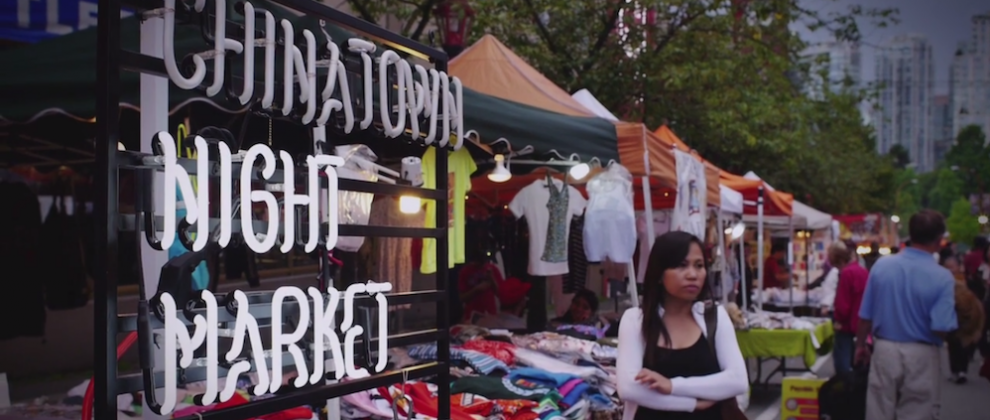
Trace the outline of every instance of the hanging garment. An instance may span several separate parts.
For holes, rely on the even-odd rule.
[[[568,294],[572,294],[579,290],[584,289],[586,284],[588,262],[584,248],[584,226],[587,215],[583,216],[577,216],[572,219],[570,230],[568,249],[568,274],[564,276],[563,283],[563,293]]]
[[[43,283],[37,280],[38,272],[41,266],[41,212],[37,197],[25,183],[0,183],[0,197],[5,205],[0,206],[0,266],[5,271],[0,287],[0,341],[18,337],[39,337],[44,335],[46,316]],[[49,266],[58,261],[48,261]]]
[[[243,274],[251,287],[259,287],[260,283],[257,262],[257,255],[241,242],[227,247],[222,252],[224,259],[223,263],[227,280],[241,279]]]
[[[41,231],[41,240],[47,250],[58,257],[57,263],[43,264],[40,268],[40,277],[45,286],[45,299],[48,308],[54,310],[64,310],[78,308],[86,305],[90,293],[85,266],[81,239],[76,221],[68,212],[64,197],[56,197],[52,202]]]
[[[571,217],[582,214],[587,202],[578,190],[561,181],[552,178],[548,180],[538,180],[525,187],[517,193],[508,207],[517,218],[525,218],[529,227],[529,248],[528,271],[531,276],[549,276],[566,274],[568,270],[566,251]],[[555,213],[551,215],[551,190],[555,191]],[[544,260],[544,256],[550,257],[550,261]],[[567,207],[559,207],[564,203]]]
[[[392,293],[400,293],[412,291],[413,262],[412,257],[412,238],[400,238],[380,237],[371,239],[371,278],[377,281],[392,283]],[[423,227],[423,213],[413,214],[405,214],[400,211],[397,198],[389,196],[379,196],[372,202],[369,224],[376,226],[405,227]]]
[[[633,204],[632,177],[624,167],[618,164],[611,164],[608,169],[590,180],[587,185],[589,198],[583,230],[585,238],[584,243],[584,250],[588,260],[598,262],[608,259],[618,263],[631,263],[636,249],[636,225]]]
[[[678,186],[675,204],[672,215],[672,230],[691,233],[701,240],[705,239],[707,199],[707,184],[704,164],[690,154],[675,149]]]
[[[371,205],[374,199],[374,194],[362,192],[348,191],[338,191],[338,225],[368,225],[370,215]],[[337,170],[338,177],[344,179],[351,179],[370,182],[377,182],[377,175],[371,172],[355,170],[340,166]],[[357,252],[365,242],[365,237],[356,237],[340,236],[337,241],[336,248],[347,252]]]
[[[466,194],[472,190],[471,175],[478,169],[467,147],[447,154],[448,166],[447,182],[448,192],[448,268],[453,268],[455,264],[462,264],[467,262],[465,252],[466,244]],[[436,148],[428,147],[422,158],[421,162],[424,183],[422,187],[428,189],[435,189],[437,184],[437,176],[435,172]],[[436,258],[436,240],[432,238],[423,238],[424,248],[420,268],[423,274],[434,274],[438,268]],[[425,228],[434,228],[436,219],[436,201],[426,199]]]
[[[547,202],[547,208],[549,216],[549,222],[546,235],[547,238],[541,259],[541,261],[552,263],[567,262],[567,236],[569,220],[568,208],[569,204],[568,194],[569,190],[567,186],[563,186],[557,187],[552,181],[552,179],[548,171],[547,176],[547,187],[549,190],[549,198]]]
[[[205,290],[210,284],[209,272],[206,260],[197,266],[192,275],[193,290]],[[189,250],[181,243],[180,239],[179,232],[176,232],[174,241],[172,245],[168,250],[168,258],[171,260],[189,252]],[[186,216],[187,212],[185,207],[184,198],[178,187],[176,187],[177,203],[176,220],[183,220]]]
[[[639,242],[636,270],[637,283],[643,283],[645,273],[651,250],[650,245],[650,239],[647,233],[647,229],[648,217],[644,212],[640,212],[637,216],[637,231]],[[670,219],[667,212],[654,210],[652,223],[655,237],[659,236],[670,231]]]

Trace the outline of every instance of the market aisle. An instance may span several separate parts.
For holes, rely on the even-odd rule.
[[[942,419],[965,420],[990,420],[990,382],[985,378],[979,377],[978,373],[982,360],[977,355],[977,362],[971,363],[968,375],[970,381],[963,385],[958,385],[947,382],[942,388],[942,406],[941,415]],[[948,365],[947,354],[943,358],[943,372],[948,372]]]
[[[990,420],[990,381],[978,376],[978,371],[982,361],[977,355],[977,360],[970,364],[969,382],[963,385],[958,385],[951,383],[947,379],[942,388],[942,403],[941,418],[956,420]],[[748,418],[752,420],[782,420],[779,415],[780,391],[778,387],[768,392],[760,390],[755,391],[749,408],[746,413]],[[825,363],[818,372],[820,377],[830,377],[833,371],[830,363]],[[947,353],[943,352],[943,364],[942,369],[947,378],[948,367]],[[771,382],[779,384],[779,379]]]

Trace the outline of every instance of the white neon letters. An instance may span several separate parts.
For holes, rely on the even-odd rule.
[[[347,50],[361,56],[363,85],[362,98],[354,98],[347,83],[338,45],[328,38],[331,59],[317,61],[317,47],[315,35],[310,29],[303,28],[299,37],[291,21],[284,19],[276,22],[270,12],[265,12],[265,40],[254,40],[250,35],[257,18],[253,5],[246,1],[244,9],[247,33],[243,43],[226,37],[224,25],[218,23],[225,19],[226,0],[216,0],[213,50],[192,55],[195,71],[188,79],[181,73],[174,49],[174,0],[166,0],[163,36],[165,48],[165,62],[168,75],[175,85],[187,91],[203,85],[206,74],[205,58],[214,60],[213,78],[206,92],[210,98],[220,93],[225,83],[224,55],[230,53],[243,54],[245,84],[236,99],[242,106],[250,103],[255,94],[253,79],[261,72],[254,69],[254,48],[265,48],[263,91],[260,105],[263,109],[277,112],[284,116],[291,116],[296,105],[305,105],[304,111],[299,114],[300,122],[323,127],[334,112],[344,111],[344,132],[350,134],[355,124],[353,97],[365,111],[358,124],[361,130],[371,127],[377,110],[385,135],[395,138],[409,130],[412,140],[421,138],[420,117],[430,119],[424,142],[429,145],[439,136],[441,146],[446,146],[453,132],[457,134],[453,149],[460,149],[464,131],[462,86],[458,78],[417,65],[412,65],[392,50],[384,49],[376,64],[373,55],[377,49],[376,44],[357,38],[347,39]],[[282,101],[275,104],[276,31],[281,31],[283,43],[282,66]],[[328,68],[322,91],[318,93],[317,67]],[[377,65],[379,104],[375,105],[373,80],[376,74]],[[387,77],[392,66],[396,75],[394,86]],[[296,38],[302,38],[305,43],[304,50],[296,45]],[[436,118],[442,118],[441,131],[437,133]],[[340,100],[331,97],[335,91],[340,93]],[[295,94],[296,83],[301,91]],[[395,98],[394,110],[390,98]]]
[[[283,352],[288,351],[298,376],[293,384],[296,388],[325,381],[325,364],[328,359],[333,362],[334,379],[342,379],[345,375],[361,377],[361,370],[354,365],[354,339],[364,333],[364,327],[355,324],[354,300],[358,295],[366,293],[373,296],[377,304],[377,333],[378,337],[376,372],[384,371],[388,358],[387,299],[385,295],[392,288],[390,283],[369,282],[349,285],[343,297],[345,323],[341,325],[340,331],[345,337],[343,346],[335,327],[335,312],[339,306],[341,293],[330,286],[325,295],[312,286],[305,292],[300,288],[289,286],[275,290],[271,304],[271,317],[275,321],[271,327],[272,350],[270,363],[266,358],[258,321],[250,313],[250,304],[246,294],[241,291],[234,291],[236,310],[231,347],[224,359],[231,365],[221,390],[219,376],[218,311],[219,305],[214,294],[203,290],[201,297],[206,306],[205,315],[201,313],[194,316],[191,327],[171,295],[163,293],[160,297],[164,315],[164,399],[161,403],[161,415],[167,415],[174,410],[177,399],[178,369],[191,367],[194,352],[205,344],[206,348],[206,385],[202,400],[203,405],[228,401],[236,390],[238,376],[251,370],[253,364],[258,375],[258,382],[252,393],[258,396],[280,390],[283,367]],[[305,354],[297,343],[304,339],[312,324],[315,335],[312,370],[307,363]],[[292,312],[296,321],[293,331],[283,331],[283,308],[298,308]],[[241,357],[246,340],[250,346],[249,357]]]
[[[320,197],[319,176],[321,169],[329,184],[325,190],[327,207],[323,210],[324,218],[330,225],[325,241],[330,250],[337,243],[337,194],[338,180],[335,168],[344,165],[343,157],[328,155],[309,156],[306,161],[308,173],[305,193],[296,193],[294,163],[289,153],[281,152],[280,156],[284,169],[285,184],[282,189],[285,193],[284,242],[280,249],[284,254],[290,251],[299,232],[295,232],[295,206],[304,206],[309,210],[308,234],[305,245],[306,252],[312,252],[318,244],[319,232]],[[274,247],[282,224],[278,200],[273,193],[262,189],[252,189],[256,161],[261,160],[263,164],[259,175],[262,180],[269,180],[275,175],[277,161],[273,151],[265,144],[256,144],[247,151],[239,174],[241,207],[240,223],[246,245],[257,254],[266,253]],[[197,189],[193,189],[189,174],[178,162],[176,146],[171,136],[165,131],[155,136],[163,152],[165,187],[164,235],[161,240],[163,250],[169,248],[173,243],[177,227],[176,211],[177,205],[176,188],[181,193],[187,212],[185,218],[190,225],[196,226],[197,236],[193,245],[193,251],[204,249],[210,237],[209,214],[210,176],[197,176]],[[229,243],[232,231],[232,154],[225,142],[219,142],[220,178],[220,221],[218,242],[222,248]],[[205,139],[195,135],[198,174],[210,173],[210,153]],[[254,230],[252,203],[265,203],[269,227],[260,238]]]

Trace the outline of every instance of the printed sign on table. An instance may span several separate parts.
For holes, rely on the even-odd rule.
[[[782,387],[781,410],[780,420],[819,420],[819,402],[818,395],[820,387],[827,381],[824,379],[809,379],[797,377],[789,377],[783,379]]]

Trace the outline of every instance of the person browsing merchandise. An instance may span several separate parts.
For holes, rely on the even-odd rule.
[[[790,274],[786,268],[781,266],[780,262],[786,259],[787,255],[787,249],[785,244],[776,243],[771,247],[771,254],[764,260],[763,289],[776,288],[784,288],[789,286]]]
[[[645,420],[661,419],[723,420],[719,405],[745,393],[748,388],[748,374],[729,315],[722,306],[710,307],[704,302],[710,298],[701,241],[687,232],[674,231],[657,238],[650,255],[644,280],[644,297],[642,306],[625,311],[619,325],[619,344],[616,369],[618,394],[625,403],[623,420]],[[708,337],[710,328],[714,327],[714,337]],[[707,326],[706,318],[717,322]]]
[[[849,251],[845,244],[839,240],[829,245],[827,253],[828,256],[827,263],[830,267],[825,275],[821,286],[822,290],[822,296],[820,301],[821,309],[821,314],[826,317],[831,317],[839,281],[839,274],[844,265],[848,263],[850,259]]]
[[[494,315],[498,313],[498,305],[497,296],[499,288],[503,280],[497,266],[491,263],[487,250],[483,245],[479,244],[469,249],[469,262],[462,267],[459,273],[458,283],[459,297],[464,307],[462,322],[470,323],[475,315]]]
[[[859,322],[858,315],[863,297],[868,281],[869,272],[859,264],[857,260],[852,260],[850,252],[843,246],[845,251],[836,255],[836,263],[841,267],[834,302],[833,322],[835,331],[833,358],[836,373],[852,372],[852,364],[855,351],[855,338]]]
[[[940,242],[946,231],[945,220],[939,212],[924,210],[910,217],[909,226],[911,246],[896,255],[881,258],[874,264],[870,273],[860,308],[855,360],[857,364],[869,363],[866,418],[873,420],[939,419],[941,396],[941,348],[946,335],[957,328],[953,275],[932,257],[940,248]],[[872,350],[867,346],[867,337],[873,335],[875,346]]]
[[[971,281],[980,277],[980,268],[984,261],[984,255],[990,247],[990,242],[985,236],[977,236],[973,241],[972,246],[968,253],[963,257],[963,265],[965,277],[967,281]],[[976,290],[973,291],[981,298],[983,294]]]

